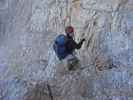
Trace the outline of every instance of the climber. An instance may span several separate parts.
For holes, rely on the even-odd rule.
[[[67,26],[65,29],[65,31],[66,35],[62,34],[56,37],[55,42],[53,46],[54,50],[57,55],[60,61],[61,60],[66,59],[68,64],[68,69],[71,70],[73,69],[74,65],[78,63],[79,61],[77,57],[76,57],[74,53],[75,51],[75,49],[80,49],[82,45],[85,40],[86,39],[83,39],[78,43],[77,44],[74,40],[74,28],[71,26]]]

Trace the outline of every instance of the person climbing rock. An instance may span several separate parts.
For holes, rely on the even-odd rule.
[[[81,48],[84,41],[85,41],[84,37],[78,44],[74,39],[74,28],[71,26],[67,26],[65,29],[65,31],[66,35],[62,34],[60,34],[60,35],[56,37],[53,47],[55,52],[59,59],[59,60],[63,60],[66,59],[67,61],[67,65],[69,70],[75,69],[74,68],[79,62],[79,61],[75,54],[73,53],[75,53],[75,49],[79,49]]]

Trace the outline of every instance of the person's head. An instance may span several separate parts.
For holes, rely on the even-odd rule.
[[[72,26],[68,26],[65,28],[65,32],[67,36],[74,37],[74,28]]]

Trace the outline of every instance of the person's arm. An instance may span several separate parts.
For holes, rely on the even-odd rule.
[[[74,40],[74,44],[76,49],[80,49],[82,45],[85,40],[86,39],[82,39],[79,43],[76,43]]]

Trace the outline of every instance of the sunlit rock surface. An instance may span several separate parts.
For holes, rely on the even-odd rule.
[[[0,100],[50,100],[50,96],[49,91],[47,85],[51,85],[50,86],[54,100],[133,100],[133,0],[0,0]],[[73,25],[75,28],[75,40],[78,42],[81,38],[86,38],[86,41],[81,50],[77,51],[77,55],[80,59],[81,67],[74,71],[69,71],[65,65],[65,60],[61,62],[58,59],[52,49],[52,44],[55,37],[59,34],[64,33],[64,28],[68,25]]]

